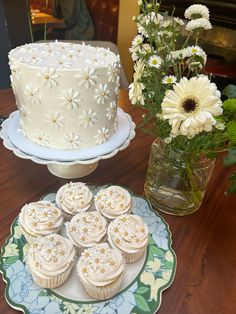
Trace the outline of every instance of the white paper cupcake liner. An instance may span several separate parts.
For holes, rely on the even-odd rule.
[[[28,265],[31,271],[32,276],[35,283],[44,288],[54,288],[59,286],[63,284],[67,279],[73,267],[74,263],[72,262],[69,266],[67,270],[59,275],[48,278],[45,278],[41,277],[32,270],[29,265]]]
[[[81,282],[83,285],[88,295],[95,299],[99,300],[103,300],[111,298],[116,294],[118,293],[120,289],[124,278],[125,270],[124,270],[116,280],[116,281],[108,285],[100,287],[96,286],[84,281],[81,277],[79,277]]]

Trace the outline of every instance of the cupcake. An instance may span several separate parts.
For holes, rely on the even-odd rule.
[[[63,212],[63,214],[66,220],[70,220],[75,214],[87,211],[90,207],[92,202],[93,195],[85,183],[79,182],[74,183],[70,182],[62,186],[58,191],[56,195],[56,201],[57,205]]]
[[[89,296],[99,300],[107,299],[113,297],[120,289],[124,276],[125,270],[125,266],[124,261],[122,255],[119,250],[114,249],[109,247],[108,243],[100,243],[86,250],[82,253],[77,266],[77,272],[81,282]]]
[[[103,240],[106,234],[106,220],[96,211],[90,211],[92,212],[87,212],[76,214],[71,220],[71,221],[66,223],[66,231],[68,237],[74,245],[78,248],[88,248],[93,246],[97,244]]]
[[[136,215],[129,215],[125,214],[117,218],[110,223],[108,227],[108,240],[111,246],[117,249],[121,252],[125,259],[127,263],[132,263],[136,261],[143,256],[147,246],[148,242],[148,228],[144,222],[143,222],[142,218]]]
[[[35,242],[31,244],[27,256],[27,264],[32,275],[34,282],[40,286],[46,288],[53,288],[57,287],[61,285],[65,282],[69,275],[73,267],[76,254],[72,244],[68,239],[61,236],[57,234],[53,234],[45,237],[39,237]]]
[[[38,236],[45,236],[53,233],[57,233],[62,225],[63,220],[61,210],[59,209],[51,203],[46,201],[39,201],[37,202],[33,202],[25,205],[21,210],[19,217],[19,224],[21,228],[23,234],[27,241],[30,242],[34,241]]]
[[[102,215],[110,220],[114,219],[119,216],[126,213],[129,213],[131,209],[131,196],[129,192],[125,189],[121,187],[117,186],[109,186],[108,188],[100,190],[95,197],[95,206],[96,208]]]

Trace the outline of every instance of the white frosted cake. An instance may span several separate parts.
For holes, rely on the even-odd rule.
[[[14,49],[9,53],[12,86],[20,114],[20,127],[25,137],[33,142],[46,147],[64,149],[77,149],[95,146],[104,143],[115,133],[117,126],[117,101],[120,83],[120,64],[119,57],[107,49],[71,43],[56,42],[28,44]]]

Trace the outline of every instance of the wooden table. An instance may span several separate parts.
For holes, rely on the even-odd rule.
[[[176,277],[171,287],[163,293],[161,308],[158,313],[165,314],[231,314],[236,313],[236,195],[226,197],[224,193],[226,186],[229,169],[223,169],[220,158],[217,162],[213,177],[209,185],[208,191],[201,207],[195,214],[185,217],[163,216],[169,225],[172,233],[173,247],[177,256],[177,270]],[[66,180],[58,178],[50,174],[46,167],[17,157],[10,151],[0,145],[0,185],[1,189],[0,218],[1,233],[0,238],[0,244],[2,246],[8,234],[11,223],[25,203],[39,200],[42,194],[58,189]],[[97,169],[94,173],[83,179],[83,181],[98,184],[104,184],[110,182],[126,186],[133,190],[137,194],[143,194],[143,186],[151,142],[152,138],[137,131],[136,137],[131,143],[129,147],[111,159],[100,161]],[[14,100],[11,90],[1,90],[0,95],[0,115],[7,115],[15,109]],[[122,91],[120,104],[126,111],[130,113],[136,122],[141,118],[138,110],[130,106],[126,92]],[[5,283],[0,279],[0,312],[5,314],[16,313],[6,302],[4,296]]]

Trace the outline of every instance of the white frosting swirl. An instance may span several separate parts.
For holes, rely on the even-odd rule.
[[[96,208],[101,214],[110,219],[113,219],[121,215],[129,212],[131,207],[131,196],[129,192],[125,189],[121,187],[117,186],[109,186],[108,188],[100,190],[95,197],[95,206]]]
[[[37,202],[33,202],[24,206],[21,210],[19,217],[19,221],[21,226],[29,235],[34,236],[41,236],[51,234],[57,232],[61,226],[63,221],[62,216],[61,210],[59,209],[51,203],[46,201],[39,201]]]
[[[94,247],[87,249],[82,253],[77,266],[78,275],[83,281],[96,286],[102,287],[110,284],[116,281],[119,276],[121,275],[125,268],[124,261],[122,255],[118,250],[110,248],[107,243],[102,243],[94,246]]]
[[[129,215],[125,214],[117,218],[110,223],[108,227],[108,239],[111,246],[120,250],[127,253],[136,253],[143,249],[147,246],[148,240],[148,235],[149,233],[147,225],[143,222],[142,218],[136,215]]]
[[[101,241],[106,234],[106,220],[96,211],[89,212],[79,213],[72,218],[70,222],[66,223],[66,228],[67,234],[69,238],[75,246],[89,247],[93,246]]]
[[[74,183],[70,182],[62,186],[58,191],[56,195],[56,202],[59,207],[60,208],[64,211],[69,214],[74,214],[88,210],[91,205],[92,201],[93,195],[85,183],[79,182]]]
[[[57,234],[53,234],[45,237],[40,237],[30,246],[27,257],[27,262],[32,272],[33,272],[44,278],[49,278],[53,276],[56,276],[66,271],[71,264],[74,260],[76,254],[72,243],[68,239],[61,236]]]

